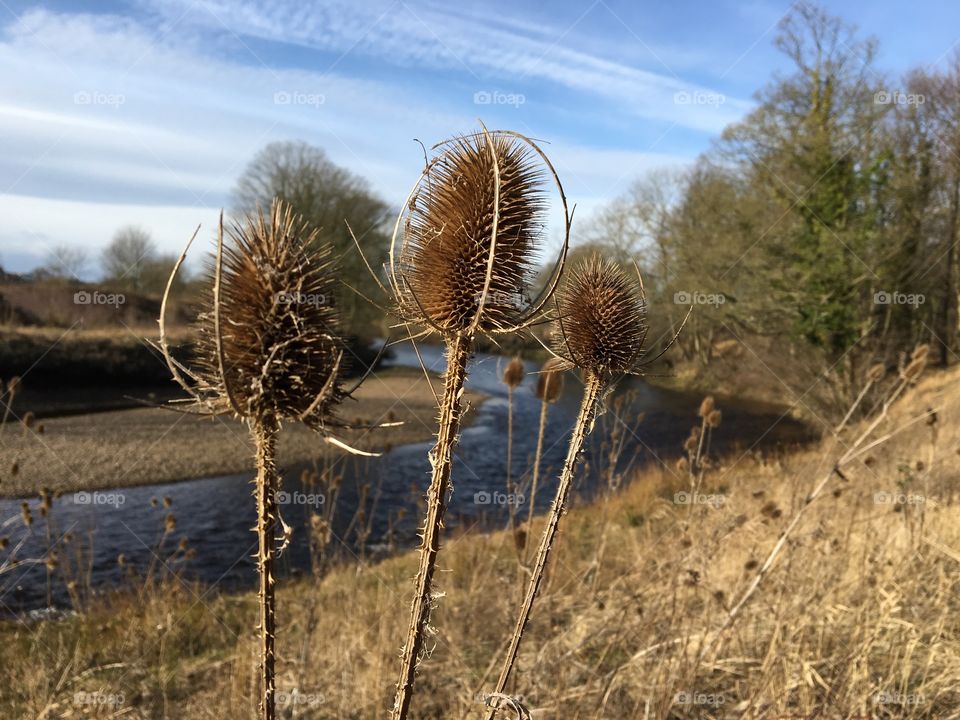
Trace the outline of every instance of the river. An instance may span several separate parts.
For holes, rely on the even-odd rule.
[[[133,573],[160,572],[182,538],[197,552],[194,558],[173,564],[184,576],[227,590],[253,586],[254,512],[249,473],[114,490],[101,490],[100,502],[82,502],[82,494],[54,498],[50,512],[52,537],[71,532],[76,550],[68,552],[53,575],[51,594],[55,606],[70,604],[61,573],[69,566],[82,585],[102,590],[120,585]],[[393,550],[415,545],[423,494],[429,481],[428,442],[394,447],[377,458],[342,457],[333,468],[344,477],[333,517],[334,544],[340,558],[374,560]],[[488,397],[470,412],[469,425],[462,430],[453,472],[454,490],[448,512],[447,534],[468,526],[503,527],[508,517],[505,492],[507,392],[500,379],[506,358],[480,353],[470,363],[467,387]],[[677,457],[701,398],[630,379],[617,391],[629,393],[629,404],[603,415],[588,445],[577,497],[584,501],[596,490],[607,464],[604,440],[617,425],[624,435],[618,470],[624,475],[628,466]],[[725,402],[723,426],[716,432],[714,446],[718,454],[756,445],[763,448],[810,439],[804,426],[768,408]],[[308,514],[319,511],[330,498],[299,483],[303,466],[282,468],[284,479],[283,517],[295,532],[280,562],[283,574],[305,572],[311,567],[305,527]],[[563,394],[551,408],[544,445],[543,477],[535,508],[538,513],[549,505],[555,485],[555,470],[562,462],[583,389],[575,374],[568,372]],[[540,407],[534,374],[514,391],[513,478],[526,478],[535,446]],[[47,606],[47,572],[43,565],[26,565],[0,575],[0,614],[8,615]],[[0,499],[0,537],[10,535],[12,546],[23,533],[19,500]],[[22,558],[40,557],[47,546],[46,523],[32,502],[35,526],[17,555]],[[440,373],[445,365],[440,347],[422,346],[420,351],[427,368]],[[399,346],[387,365],[415,366],[418,362],[411,347]],[[167,513],[174,515],[177,527],[165,536],[161,552],[157,552]],[[364,498],[365,522],[354,522],[360,498]],[[515,505],[525,517],[527,498],[517,495]],[[527,362],[527,371],[536,372],[537,365]]]

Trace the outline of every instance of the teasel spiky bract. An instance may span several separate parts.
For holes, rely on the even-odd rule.
[[[642,369],[666,351],[649,360],[644,357],[644,344],[648,330],[645,298],[638,271],[635,282],[614,262],[594,256],[574,270],[558,293],[554,350],[557,368],[579,369],[583,376],[585,389],[550,513],[546,521],[526,592],[493,697],[502,697],[516,659],[520,643],[530,615],[569,495],[578,458],[605,394],[625,375],[642,374]],[[492,720],[497,711],[495,706],[487,716]]]
[[[409,712],[418,663],[423,652],[434,597],[433,578],[450,487],[452,454],[460,424],[461,400],[468,362],[477,334],[494,335],[522,330],[537,321],[556,289],[566,256],[571,218],[560,182],[545,154],[534,141],[516,132],[483,130],[439,143],[406,201],[394,227],[387,278],[402,326],[420,328],[411,339],[435,332],[445,343],[447,360],[436,445],[430,455],[432,473],[422,537],[419,566],[392,717],[403,720]],[[543,247],[549,183],[552,177],[563,206],[565,235],[559,257],[542,292],[534,298],[531,287]]]
[[[160,346],[173,377],[188,394],[197,414],[233,414],[245,420],[255,443],[257,474],[254,482],[257,511],[261,701],[260,718],[270,720],[275,717],[275,592],[274,563],[279,525],[283,527],[283,538],[289,537],[288,528],[277,511],[276,496],[280,480],[276,467],[276,443],[282,421],[300,421],[321,432],[330,443],[357,452],[328,433],[331,427],[349,427],[334,416],[335,407],[351,392],[343,389],[341,370],[344,350],[335,301],[336,274],[331,252],[318,233],[279,199],[274,201],[267,217],[260,209],[230,227],[226,244],[221,213],[215,256],[208,271],[203,310],[198,317],[197,368],[192,371],[173,359],[166,343],[164,317],[170,288],[196,233],[174,267],[161,305]]]

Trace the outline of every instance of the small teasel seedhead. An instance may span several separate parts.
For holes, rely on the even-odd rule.
[[[514,388],[522,384],[526,372],[522,361],[519,357],[514,356],[505,368],[502,378],[503,383],[509,387]]]
[[[713,396],[707,395],[701,402],[698,412],[698,416],[706,419],[715,408],[715,400]]]
[[[553,403],[558,400],[563,388],[564,380],[564,364],[562,360],[554,357],[547,360],[542,367],[538,377],[536,393],[537,397],[542,401],[548,403]]]
[[[571,277],[559,293],[558,344],[558,355],[567,357],[579,368],[606,380],[614,376],[635,371],[641,357],[648,328],[644,295],[640,284],[631,278],[619,267],[609,260],[594,256],[574,270]]]
[[[714,429],[719,427],[722,421],[722,414],[721,410],[717,409],[713,409],[706,417],[706,423],[709,427]]]
[[[886,373],[886,366],[882,363],[877,363],[868,370],[867,377],[868,382],[875,383],[880,381]]]

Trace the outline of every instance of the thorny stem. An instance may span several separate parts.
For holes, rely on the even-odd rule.
[[[420,549],[420,560],[410,618],[392,715],[393,720],[404,720],[409,712],[418,661],[422,653],[429,623],[433,600],[432,582],[439,548],[439,538],[447,505],[450,482],[453,446],[458,432],[461,412],[461,400],[472,339],[468,335],[458,334],[447,342],[447,367],[444,378],[444,391],[439,410],[439,424],[436,444],[430,456],[432,475],[427,497],[427,511]]]
[[[536,559],[526,593],[494,695],[502,694],[507,684],[517,656],[521,639],[528,623],[534,601],[540,587],[548,557],[558,530],[560,518],[564,513],[572,483],[574,470],[598,402],[603,384],[601,378],[591,372],[587,377],[583,398],[572,435],[549,518],[543,532]],[[497,710],[494,706],[487,716],[487,720],[493,720]]]
[[[539,475],[548,409],[549,409],[549,402],[545,399],[541,399],[541,407],[538,436],[532,473],[531,487],[528,508],[527,528],[529,533],[535,508],[535,503],[538,486]]]
[[[256,446],[257,477],[255,481],[256,487],[258,552],[257,557],[259,610],[261,697],[259,708],[261,720],[275,720],[275,581],[273,570],[275,551],[275,532],[277,517],[275,496],[277,483],[275,458],[278,430],[275,420],[267,418],[253,423],[251,430]]]
[[[510,533],[513,533],[515,528],[515,518],[516,512],[512,497],[514,492],[512,480],[512,457],[513,435],[513,387],[508,385],[507,389],[508,395],[508,426],[506,472],[506,488],[508,496],[507,501]]]

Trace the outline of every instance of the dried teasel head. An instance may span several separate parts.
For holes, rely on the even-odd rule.
[[[524,365],[522,361],[519,357],[514,356],[505,368],[502,378],[504,384],[511,388],[515,388],[521,384],[526,373]]]
[[[708,427],[712,428],[716,428],[720,426],[722,421],[722,414],[721,410],[717,409],[713,409],[706,417],[706,423]]]
[[[486,130],[439,144],[400,214],[391,244],[389,281],[403,321],[426,325],[442,334],[508,332],[527,325],[553,293],[568,243],[564,242],[561,258],[546,291],[535,301],[530,296],[543,249],[549,181],[553,176],[563,201],[568,237],[570,224],[562,189],[547,158],[534,142],[516,133]]]
[[[878,382],[883,378],[886,373],[886,366],[882,363],[877,363],[870,368],[867,373],[867,381],[873,383]]]
[[[536,392],[537,397],[542,401],[548,403],[553,403],[558,400],[563,388],[564,380],[564,365],[563,361],[557,358],[549,358],[543,365],[539,374]]]
[[[339,379],[343,346],[339,333],[339,319],[333,296],[337,281],[330,246],[320,240],[317,233],[284,202],[275,200],[267,217],[261,211],[247,216],[228,230],[227,242],[218,245],[218,259],[209,272],[205,311],[199,316],[198,362],[199,398],[221,413],[231,411],[248,419],[298,419],[318,429],[331,419],[332,409],[344,396]]]
[[[925,368],[927,359],[925,354],[912,360],[903,371],[903,378],[911,382],[917,380]]]
[[[708,417],[715,407],[715,399],[709,395],[702,400],[698,410],[698,416],[704,418]]]
[[[558,295],[558,319],[557,354],[566,357],[582,370],[604,378],[635,371],[642,356],[644,343],[648,329],[643,291],[638,281],[633,280],[618,266],[609,260],[594,256],[575,269]]]

